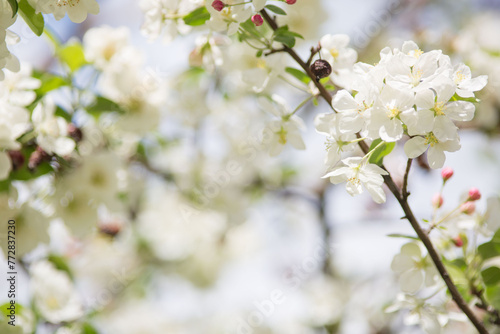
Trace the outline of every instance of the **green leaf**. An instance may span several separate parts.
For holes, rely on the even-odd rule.
[[[73,278],[72,273],[70,268],[65,258],[62,257],[57,255],[52,254],[48,256],[47,260],[51,262],[57,270],[63,271],[63,272],[67,273],[70,278]]]
[[[281,15],[287,15],[287,13],[281,8],[277,6],[273,5],[266,5],[265,8],[276,14]]]
[[[98,334],[98,332],[93,326],[88,323],[84,323],[82,327],[82,330],[81,334]]]
[[[258,58],[262,57],[263,53],[263,50],[259,50],[256,54],[257,59]]]
[[[206,7],[201,7],[194,10],[182,18],[184,19],[185,24],[192,26],[198,26],[203,25],[206,21],[210,19],[210,15]]]
[[[465,101],[469,102],[476,103],[480,102],[480,100],[474,97],[471,97],[467,98],[461,97],[457,94],[455,92],[455,94],[452,98],[453,101]]]
[[[500,245],[493,242],[488,242],[483,244],[478,247],[478,251],[482,258],[485,260],[495,257],[500,255]]]
[[[13,13],[12,16],[13,17],[15,16],[18,10],[18,4],[16,0],[8,0],[8,2],[11,7]]]
[[[418,240],[416,241],[421,240],[417,237],[408,235],[398,234],[391,234],[387,235],[388,237],[397,238],[405,238],[407,239]]]
[[[98,96],[93,104],[86,109],[86,111],[90,114],[95,116],[99,116],[101,113],[108,112],[115,112],[122,113],[126,112],[116,103],[104,97],[100,96]]]
[[[293,48],[295,45],[295,37],[289,34],[283,33],[280,34],[275,36],[274,40],[283,44],[290,48]]]
[[[300,70],[290,67],[286,67],[285,71],[293,76],[300,81],[306,84],[308,84],[311,82],[311,78],[306,74]]]
[[[59,106],[56,106],[55,116],[61,117],[67,121],[69,123],[70,123],[72,119],[72,115],[67,112]]]
[[[481,272],[482,277],[484,282],[486,286],[490,286],[495,285],[500,282],[500,268],[498,267],[489,267]]]
[[[24,165],[17,170],[11,171],[9,178],[11,180],[18,180],[25,181],[30,180],[49,173],[53,171],[53,167],[51,166],[49,162],[43,162],[33,170],[28,170],[28,165],[29,159],[31,155],[36,149],[32,146],[26,146],[21,149],[21,152],[24,157]]]
[[[80,68],[87,63],[85,59],[84,52],[83,48],[81,44],[77,42],[73,42],[64,46],[57,50],[57,54],[63,63],[64,62],[72,72],[75,72]]]
[[[295,33],[292,32],[287,29],[289,29],[287,25],[286,25],[277,29],[274,33],[274,40],[282,43],[288,47],[291,48],[295,45]]]
[[[491,285],[486,287],[486,295],[485,293],[488,302],[496,309],[500,309],[500,285],[494,285],[496,286]]]
[[[478,247],[478,251],[481,256],[484,260],[498,256],[500,256],[500,229],[498,229],[490,241],[482,244]]]
[[[37,36],[41,36],[44,30],[44,19],[42,13],[36,13],[34,8],[29,4],[27,0],[19,0],[19,12],[21,16],[30,28]]]
[[[384,157],[391,153],[395,146],[395,142],[391,142],[389,143],[385,142],[375,150],[371,155],[369,159],[369,162],[374,164],[381,165],[382,165]],[[372,143],[370,147],[370,151],[374,149],[377,145],[379,145],[382,141],[381,139],[377,139],[372,142]]]
[[[305,38],[300,34],[295,32],[289,31],[289,33],[295,37],[303,39]]]
[[[63,78],[59,76],[50,73],[44,72],[36,72],[33,76],[42,81],[41,87],[35,90],[35,93],[39,96],[45,95],[49,92],[58,88],[68,85],[68,82]]]

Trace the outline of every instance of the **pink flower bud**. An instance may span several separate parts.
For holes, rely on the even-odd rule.
[[[432,203],[433,207],[440,208],[443,204],[443,198],[440,193],[436,193],[433,197],[432,199]]]
[[[481,194],[479,190],[478,189],[473,187],[469,191],[469,196],[468,200],[471,201],[475,201],[480,199],[481,198]]]
[[[442,177],[444,182],[445,182],[453,176],[454,172],[452,168],[448,167],[442,169],[441,174]]]
[[[213,1],[212,6],[216,11],[221,11],[225,6],[225,5],[222,1],[218,0],[214,0],[216,1]]]
[[[263,23],[264,22],[262,17],[260,16],[262,15],[256,14],[251,17],[251,21],[257,26],[261,26]]]
[[[460,211],[465,214],[469,215],[475,212],[475,206],[474,202],[469,201],[464,203],[460,206]]]
[[[464,242],[463,241],[461,237],[460,236],[458,236],[454,238],[453,237],[452,241],[455,245],[457,247],[462,247]]]
[[[286,0],[286,2],[288,5],[292,5],[296,3],[297,0]]]

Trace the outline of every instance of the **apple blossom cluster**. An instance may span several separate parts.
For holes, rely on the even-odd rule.
[[[475,105],[474,92],[481,90],[487,84],[487,76],[472,77],[470,69],[464,64],[452,65],[450,58],[438,50],[423,53],[413,41],[406,41],[400,49],[384,48],[380,54],[381,60],[375,65],[360,63],[354,65],[348,89],[339,90],[333,98],[332,105],[337,114],[320,115],[317,120],[318,131],[328,136],[328,168],[332,170],[324,177],[331,177],[331,181],[335,183],[347,181],[347,190],[352,196],[361,192],[361,184],[365,185],[376,202],[385,202],[385,197],[380,187],[385,171],[367,162],[373,150],[364,158],[355,160],[351,158],[342,160],[342,164],[349,167],[335,167],[341,159],[341,153],[346,152],[350,141],[345,141],[346,136],[358,134],[363,138],[374,140],[381,139],[381,144],[400,141],[406,136],[411,137],[404,143],[404,150],[409,159],[417,158],[427,151],[427,158],[431,168],[441,168],[445,161],[445,152],[454,152],[460,149],[460,140],[457,127],[453,121],[470,121],[474,117]],[[327,39],[330,54],[337,56],[341,65],[344,59],[351,62],[354,56],[350,51],[341,49],[346,45],[339,37]],[[363,173],[367,168],[372,170],[370,174]]]
[[[424,220],[427,235],[435,231],[432,235],[432,239],[442,254],[444,263],[450,272],[453,280],[462,281],[470,287],[470,294],[477,296],[478,286],[482,284],[488,287],[494,285],[494,281],[480,281],[485,277],[485,272],[495,271],[496,261],[488,260],[493,256],[487,248],[493,245],[489,243],[483,244],[477,249],[469,244],[479,236],[494,240],[500,227],[500,220],[498,215],[500,207],[500,200],[496,198],[489,198],[487,202],[487,208],[485,212],[477,212],[475,203],[481,199],[481,192],[475,187],[470,188],[468,192],[460,196],[459,204],[450,210],[443,210],[445,186],[455,173],[451,167],[441,169],[442,185],[440,191],[433,196],[432,200],[433,214],[429,220]],[[410,325],[419,323],[427,333],[441,333],[444,326],[452,319],[466,322],[466,317],[448,309],[443,299],[441,291],[443,284],[438,278],[438,271],[420,241],[413,241],[403,245],[399,253],[394,256],[390,268],[398,275],[401,292],[395,303],[387,308],[385,312],[392,312],[403,309],[411,309],[411,314],[405,317],[405,324]],[[465,274],[460,272],[461,265],[467,267]],[[496,293],[491,290],[487,294],[491,296]]]

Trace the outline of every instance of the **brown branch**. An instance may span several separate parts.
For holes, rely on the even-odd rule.
[[[404,176],[404,179],[402,189],[402,196],[404,200],[408,200],[407,199],[410,194],[408,191],[407,186],[408,188],[408,178],[411,166],[413,159],[408,159],[406,169]]]
[[[475,306],[487,312],[490,316],[490,322],[496,325],[500,326],[500,312],[487,302],[484,296],[484,290],[478,290],[475,286],[471,286],[471,293],[478,298],[480,302],[476,303]]]
[[[483,323],[477,317],[463,298],[454,284],[441,259],[428,236],[422,229],[414,215],[408,203],[407,198],[398,189],[390,175],[385,175],[384,178],[385,183],[393,194],[405,213],[405,218],[408,220],[427,250],[429,255],[433,261],[438,271],[448,288],[451,294],[453,299],[457,305],[466,315],[480,334],[489,334]],[[313,81],[320,92],[320,94],[331,107],[332,97],[321,83],[315,80],[315,77],[307,65],[292,48],[284,47],[285,51],[297,62]],[[275,20],[269,16],[264,8],[261,12],[264,19],[273,30],[277,30],[278,26]],[[364,141],[360,141],[359,144],[364,153],[368,153],[368,146]]]
[[[318,46],[316,47],[311,47],[311,53],[306,63],[306,64],[308,67],[310,66],[315,55],[320,52],[321,47],[318,43]]]

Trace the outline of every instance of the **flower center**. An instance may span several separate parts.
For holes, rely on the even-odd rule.
[[[392,107],[392,108],[388,106],[387,108],[388,110],[387,115],[390,119],[394,119],[394,118],[398,117],[401,111],[396,107]]]
[[[282,126],[281,129],[277,132],[276,133],[278,136],[278,142],[283,145],[285,145],[287,142],[287,132]]]
[[[413,49],[413,55],[415,58],[419,58],[424,52],[423,51],[419,49],[415,49],[414,51]]]
[[[425,139],[425,143],[426,145],[430,145],[432,148],[435,144],[439,143],[438,139],[437,139],[433,133],[434,132],[430,132],[426,135]]]
[[[419,69],[414,67],[413,69],[412,67],[412,73],[411,71],[410,77],[412,84],[414,87],[418,85],[420,83],[422,75],[423,75],[423,70]]]
[[[339,55],[339,51],[337,49],[333,48],[329,50],[330,53],[335,60]]]
[[[455,84],[459,84],[466,79],[466,76],[460,71],[458,71],[455,75],[455,76],[454,80]]]

